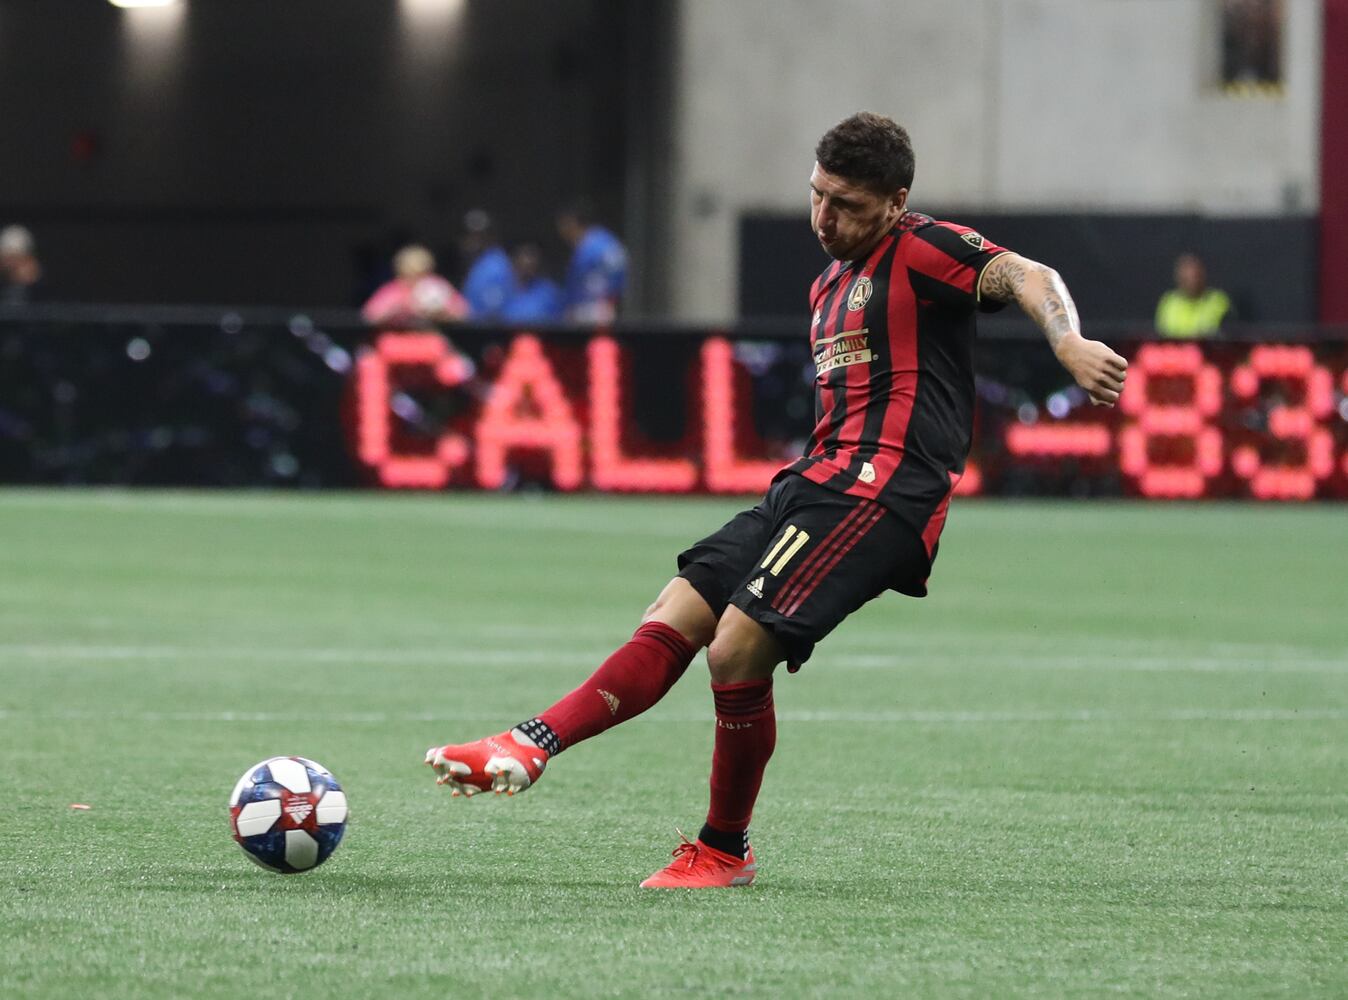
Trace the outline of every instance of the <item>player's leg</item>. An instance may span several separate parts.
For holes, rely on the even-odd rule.
[[[712,639],[716,621],[703,598],[684,580],[675,577],[647,610],[632,637],[614,652],[584,682],[553,705],[502,734],[465,744],[453,744],[429,749],[425,760],[436,770],[440,783],[450,786],[452,795],[472,795],[487,789],[512,795],[529,787],[539,778],[548,760],[570,747],[640,714],[660,700],[685,671],[697,651]]]
[[[784,647],[770,631],[735,606],[728,606],[707,655],[716,719],[714,748],[710,782],[710,806],[699,839],[739,858],[748,856],[748,827],[764,774],[776,746],[776,721],[773,697],[773,671],[788,656]]]
[[[710,887],[744,885],[752,881],[757,867],[748,840],[749,823],[766,768],[776,746],[776,722],[772,694],[772,676],[777,664],[786,659],[787,651],[771,632],[733,605],[726,606],[707,654],[716,719],[708,814],[696,841],[684,840],[676,851],[674,862],[641,883],[646,888]]]
[[[762,546],[770,521],[761,506],[739,514],[719,531],[679,556],[680,567],[687,568],[691,560],[697,561],[696,584],[682,575],[669,582],[643,616],[638,630],[582,684],[553,705],[502,734],[466,744],[453,744],[429,749],[425,760],[455,795],[490,790],[511,794],[529,787],[540,776],[548,760],[565,749],[640,714],[660,700],[685,671],[696,652],[714,638],[718,613],[704,594],[728,594]]]
[[[669,582],[643,616],[642,622],[629,641],[610,655],[588,679],[552,706],[516,727],[515,733],[552,755],[641,714],[662,699],[684,672],[698,650],[712,640],[717,622],[705,600],[681,577]]]
[[[697,841],[680,844],[674,863],[641,884],[653,888],[747,885],[755,877],[756,863],[748,841],[749,820],[777,737],[771,678],[776,665],[786,659],[795,669],[810,656],[815,644],[860,606],[897,582],[923,581],[929,564],[920,537],[875,503],[834,494],[802,479],[786,491],[779,525],[763,555],[730,598],[708,652],[717,720],[709,813]]]

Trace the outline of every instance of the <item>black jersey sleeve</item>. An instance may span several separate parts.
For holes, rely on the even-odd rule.
[[[992,312],[1004,307],[1004,302],[978,297],[978,282],[984,268],[996,257],[1008,251],[970,228],[946,222],[934,222],[913,230],[906,256],[910,280],[915,293],[921,299],[935,302],[952,308]]]

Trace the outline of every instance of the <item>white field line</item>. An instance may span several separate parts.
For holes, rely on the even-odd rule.
[[[1247,670],[1260,663],[1287,662],[1348,669],[1348,650],[1277,643],[1136,639],[1112,635],[1088,639],[1066,635],[1046,636],[1000,633],[962,637],[956,649],[948,635],[913,632],[898,625],[891,644],[873,640],[859,640],[847,634],[831,638],[815,657],[818,663],[844,663],[864,668],[927,660],[983,663],[1024,660],[1056,662],[1085,659],[1092,664],[1126,658],[1138,661],[1141,670],[1157,669],[1153,663],[1215,664],[1244,663]],[[522,662],[531,662],[539,646],[550,648],[562,637],[596,643],[595,651],[567,654],[589,662],[596,654],[602,658],[627,637],[636,623],[622,620],[596,623],[454,622],[451,633],[459,640],[469,637],[500,652],[500,642],[535,644],[515,654],[513,644],[503,655],[515,655]],[[249,652],[217,652],[219,645],[196,643],[186,646],[84,641],[73,643],[0,643],[0,657],[9,649],[26,656],[41,657],[43,648],[70,650],[71,659],[100,658],[99,650],[108,650],[109,659],[134,658],[141,649],[147,659],[184,655],[199,658],[207,655],[228,658],[281,655],[289,646],[229,646]],[[428,626],[402,630],[398,638],[403,644],[421,639],[421,644],[390,651],[343,648],[357,662],[380,657],[406,658],[410,661],[455,656],[460,647],[436,646],[446,629]],[[126,616],[62,617],[62,624],[90,631],[121,631],[125,634]],[[56,623],[50,613],[28,615],[0,610],[0,627],[41,625],[48,632]],[[319,651],[323,661],[340,658],[341,648]],[[294,647],[297,658],[316,655],[304,647]],[[885,650],[900,647],[902,655]]]
[[[952,653],[904,658],[869,655],[842,656],[836,659],[837,665],[861,670],[892,669],[902,664],[918,665],[947,664],[962,666],[984,666],[997,669],[1073,671],[1101,672],[1106,671],[1157,673],[1184,672],[1278,674],[1313,673],[1348,675],[1348,658],[1319,659],[1313,658],[1273,660],[1216,657],[1212,656],[1105,654],[1098,652],[1069,655],[1001,654],[993,652],[973,655]]]
[[[1062,710],[982,710],[836,711],[784,710],[777,713],[779,722],[856,724],[861,723],[957,725],[1011,723],[1136,723],[1226,722],[1243,723],[1348,721],[1348,709],[1289,709],[1281,708],[1187,709],[1136,711],[1085,708]],[[281,712],[175,712],[0,709],[0,721],[38,720],[120,722],[208,722],[290,724],[313,723],[356,724],[479,723],[500,722],[499,714],[469,713],[327,712],[303,713]],[[654,712],[633,721],[646,724],[709,724],[712,713],[674,713]]]
[[[1000,632],[960,637],[957,649],[948,634],[916,632],[897,621],[891,642],[859,638],[847,632],[831,637],[818,654],[820,658],[887,656],[887,648],[902,648],[908,658],[930,655],[971,659],[1003,654],[1009,646],[1017,649],[1017,656],[1077,655],[1088,645],[1094,658],[1123,657],[1235,660],[1340,660],[1348,668],[1348,648],[1332,649],[1276,643],[1135,639],[1119,636],[1083,637],[1066,635],[1042,636]],[[611,648],[624,641],[638,623],[621,616],[608,621],[552,623],[469,621],[446,624],[403,625],[400,637],[404,643],[418,635],[432,643],[450,631],[457,640],[469,636],[479,641],[510,640],[553,645],[558,638],[588,639]],[[58,618],[50,612],[24,613],[0,609],[0,628],[40,626],[44,632],[61,625],[93,632],[125,631],[126,615],[62,615]],[[114,648],[117,643],[105,642],[101,645]]]
[[[60,643],[0,643],[0,666],[13,661],[141,662],[146,661],[232,661],[396,665],[479,665],[484,666],[597,665],[609,655],[612,647],[598,647],[589,651],[553,651],[544,645],[525,648],[482,647],[432,647],[377,649],[269,646]],[[1258,650],[1200,655],[1161,655],[1101,650],[1045,653],[956,650],[932,648],[889,655],[819,651],[811,665],[817,669],[881,670],[937,666],[980,667],[1024,670],[1288,674],[1305,673],[1348,675],[1348,657],[1289,655],[1287,650],[1272,654]]]
[[[108,510],[136,514],[162,514],[230,520],[294,517],[311,523],[324,521],[449,526],[507,526],[512,533],[543,532],[617,537],[681,539],[690,545],[699,535],[698,529],[650,520],[641,525],[615,526],[611,519],[598,515],[589,503],[545,504],[524,496],[482,496],[467,504],[440,503],[415,496],[376,494],[365,497],[339,494],[319,497],[303,494],[248,495],[179,493],[146,493],[81,489],[67,494],[48,492],[0,491],[0,509],[75,510]],[[744,505],[743,498],[707,498],[709,506],[724,506],[727,513]],[[638,498],[612,497],[617,503],[639,504]]]
[[[8,657],[36,660],[71,660],[101,662],[233,660],[237,661],[375,664],[475,664],[491,665],[559,663],[600,663],[612,650],[590,654],[573,652],[559,653],[540,648],[525,649],[473,648],[366,649],[269,646],[183,646],[161,645],[35,644],[0,644],[0,665]]]

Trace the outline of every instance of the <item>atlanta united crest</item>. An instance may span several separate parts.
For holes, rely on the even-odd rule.
[[[848,311],[856,311],[862,309],[870,299],[873,291],[872,281],[867,277],[863,276],[857,280],[848,297]]]

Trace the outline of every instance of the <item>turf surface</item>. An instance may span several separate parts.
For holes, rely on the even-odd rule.
[[[1338,507],[962,503],[954,510],[928,600],[888,596],[846,623],[799,676],[779,678],[780,742],[754,822],[761,880],[748,890],[670,895],[635,888],[705,812],[711,704],[701,663],[651,714],[559,758],[538,788],[515,800],[451,800],[419,763],[425,746],[501,728],[553,700],[626,636],[684,544],[719,525],[737,502],[417,496],[167,494],[0,492],[0,996],[146,997],[1053,996],[1343,996],[1348,994],[1348,628],[1348,516]],[[246,766],[273,754],[305,754],[333,769],[350,794],[354,819],[333,861],[306,876],[274,877],[251,866],[227,836],[225,796]]]

